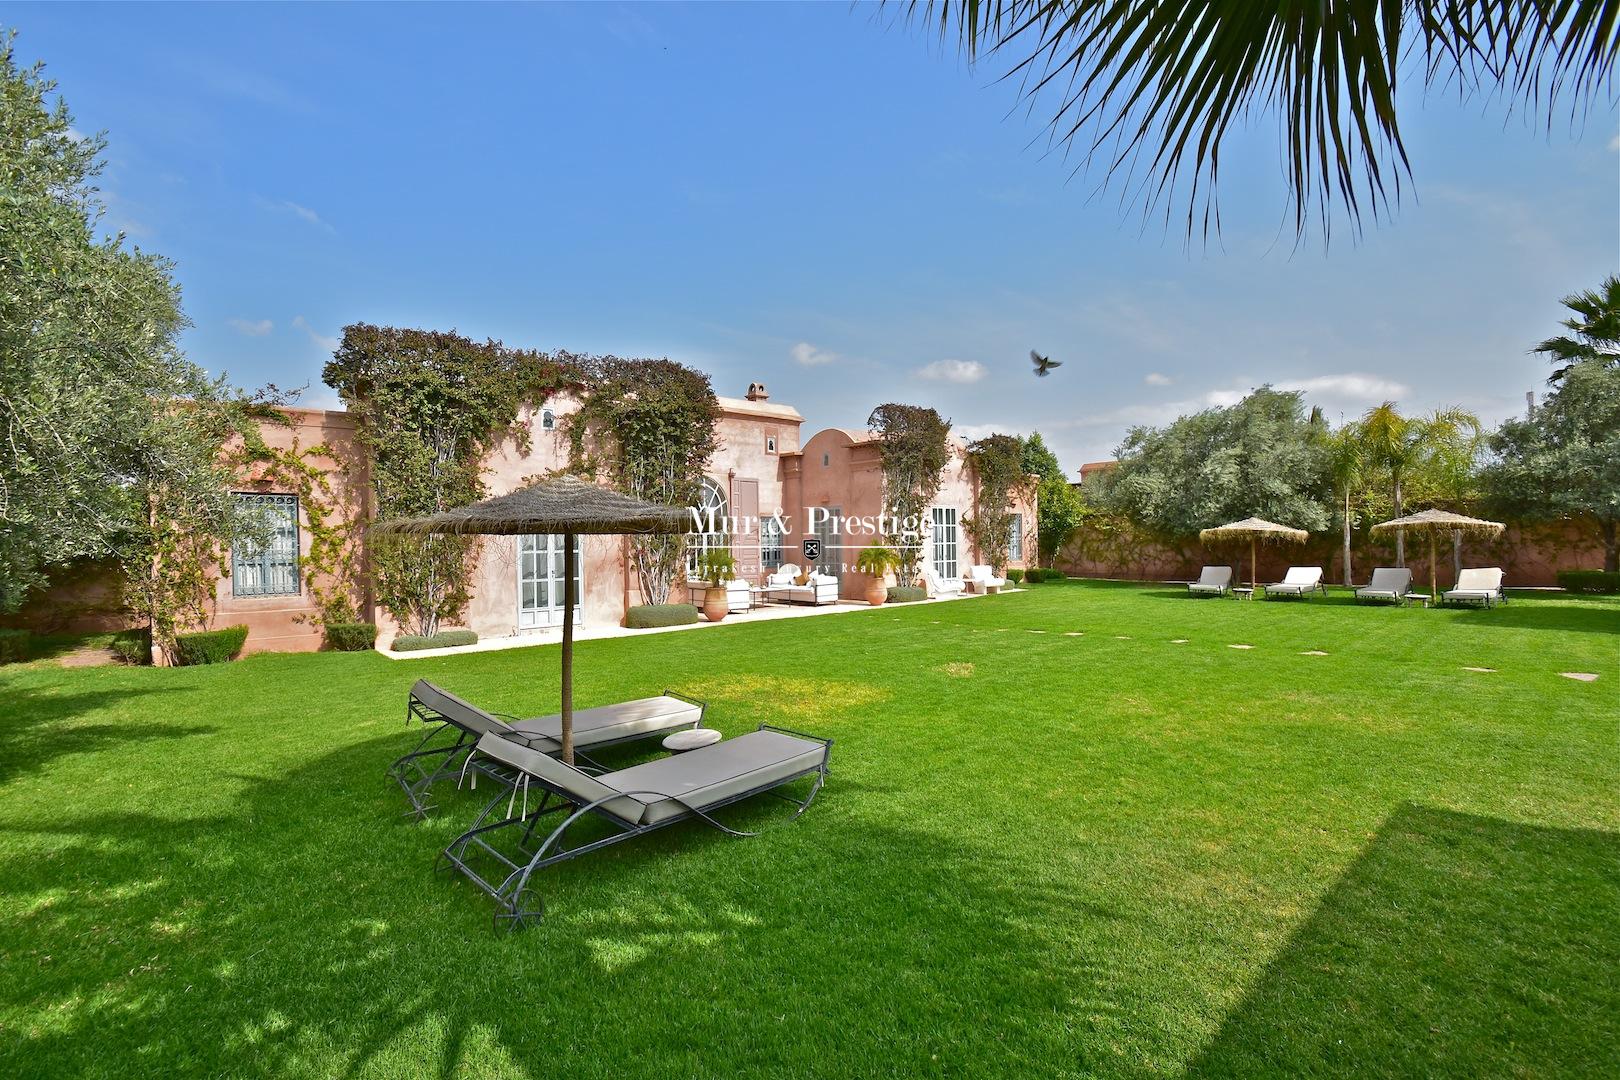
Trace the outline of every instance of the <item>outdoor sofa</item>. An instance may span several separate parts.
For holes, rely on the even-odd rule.
[[[470,827],[443,850],[440,868],[461,872],[498,903],[495,925],[515,929],[543,917],[544,903],[529,893],[530,878],[540,869],[677,822],[696,819],[736,837],[758,835],[727,827],[712,816],[717,809],[767,792],[797,805],[796,818],[806,810],[827,778],[831,741],[763,724],[758,730],[695,750],[594,776],[534,749],[490,733],[476,744],[475,766],[517,776],[512,789],[496,795]],[[801,801],[779,791],[784,785],[813,775],[814,783]],[[595,825],[571,847],[564,844],[570,828],[587,817]],[[545,815],[558,813],[563,818],[548,834],[538,831]],[[538,796],[538,806],[529,810],[530,796]]]
[[[1323,572],[1322,567],[1289,567],[1282,582],[1265,585],[1265,595],[1268,599],[1274,596],[1293,596],[1297,598],[1305,598],[1318,591],[1327,596],[1327,589],[1322,580]]]
[[[1231,566],[1203,566],[1198,580],[1188,584],[1189,595],[1200,596],[1225,596],[1230,592],[1233,573]]]
[[[786,563],[766,577],[764,588],[767,599],[795,603],[808,603],[814,605],[838,602],[839,581],[837,577],[813,571],[809,574],[807,584],[799,585],[795,580],[803,573],[796,564]]]
[[[428,795],[434,783],[457,776],[465,770],[465,759],[477,742],[487,734],[547,755],[561,752],[561,714],[523,720],[486,711],[423,678],[413,685],[407,702],[406,723],[416,718],[431,728],[413,750],[393,762],[387,772],[403,789],[417,818],[423,818],[432,807]],[[577,710],[573,716],[573,740],[577,756],[594,766],[585,751],[701,726],[706,704],[666,690],[659,696]]]
[[[1354,594],[1357,601],[1380,600],[1391,600],[1404,605],[1407,601],[1407,595],[1411,590],[1412,572],[1409,568],[1391,567],[1375,568],[1367,585],[1356,589]]]
[[[970,567],[967,582],[967,588],[971,591],[983,594],[998,591],[1007,584],[1005,578],[996,576],[989,565],[975,565]]]
[[[1454,588],[1441,594],[1441,600],[1446,603],[1476,603],[1488,607],[1497,602],[1506,603],[1506,598],[1502,586],[1504,574],[1501,568],[1466,568],[1461,570]]]
[[[929,596],[934,598],[960,595],[966,587],[966,583],[960,578],[942,578],[932,566],[925,566],[920,573],[920,578]]]

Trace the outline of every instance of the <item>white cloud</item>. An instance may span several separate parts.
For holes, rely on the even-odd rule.
[[[1303,379],[1282,381],[1276,384],[1278,389],[1304,392],[1338,400],[1377,402],[1398,399],[1409,394],[1410,388],[1405,384],[1378,376],[1358,373],[1319,376]]]
[[[304,316],[298,315],[293,320],[292,325],[306,334],[312,343],[322,350],[328,352],[334,352],[339,347],[339,338],[326,336],[317,332]]]
[[[1608,143],[1608,150],[1616,152],[1620,152],[1620,134],[1616,134]]]
[[[972,442],[996,434],[1004,434],[1025,437],[1024,429],[1013,425],[990,423],[953,425],[952,433],[966,442]]]
[[[1229,407],[1235,405],[1246,397],[1249,391],[1239,390],[1215,390],[1206,393],[1203,397],[1203,402],[1206,406],[1215,407]]]
[[[273,200],[256,197],[256,202],[265,209],[277,212],[288,213],[307,223],[329,232],[335,232],[333,226],[322,218],[315,210],[287,199]]]
[[[917,370],[916,375],[926,379],[944,381],[961,384],[969,384],[981,381],[988,373],[986,367],[978,361],[951,359],[942,359],[928,364]]]
[[[838,354],[821,349],[807,342],[800,342],[792,346],[790,351],[793,360],[800,365],[808,367],[820,366],[832,363],[839,359]]]
[[[270,319],[250,320],[239,318],[232,318],[227,321],[230,326],[241,334],[252,337],[262,337],[268,335],[273,330],[273,323]]]
[[[1173,381],[1169,376],[1156,372],[1151,372],[1145,376],[1144,381],[1147,385],[1161,387],[1170,385]]]

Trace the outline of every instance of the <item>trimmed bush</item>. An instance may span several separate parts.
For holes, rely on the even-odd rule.
[[[1054,568],[1049,568],[1042,571],[1042,576],[1044,581],[1059,581],[1067,579],[1064,571]]]
[[[378,630],[374,623],[344,623],[325,626],[325,636],[327,645],[334,651],[352,652],[370,650],[374,645]]]
[[[652,628],[691,624],[699,622],[699,612],[696,606],[689,604],[635,605],[627,610],[624,625],[628,628]]]
[[[1024,573],[1024,581],[1032,584],[1044,581],[1044,571],[1036,567],[1030,567]]]
[[[133,665],[145,665],[151,663],[151,641],[150,630],[143,628],[123,630],[115,634],[110,643],[111,650],[124,662]]]
[[[894,586],[887,590],[887,603],[902,603],[922,601],[927,599],[927,592],[925,588],[917,586]]]
[[[1015,568],[1011,568],[1006,571],[1006,578],[1010,584],[1018,584],[1023,581],[1025,572],[1021,569]]]
[[[244,646],[249,630],[244,624],[216,630],[177,635],[175,651],[177,663],[184,666],[224,663],[235,660]]]
[[[391,646],[391,651],[402,652],[470,645],[478,642],[478,634],[470,630],[446,630],[430,636],[414,635],[402,635],[395,638]]]
[[[1613,594],[1620,593],[1620,572],[1592,570],[1557,571],[1556,579],[1560,587],[1571,593],[1600,594]]]
[[[24,629],[14,629],[0,628],[0,664],[26,662],[31,654],[31,631]]]

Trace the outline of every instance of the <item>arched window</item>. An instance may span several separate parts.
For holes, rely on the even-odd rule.
[[[730,539],[727,529],[728,501],[724,489],[716,482],[706,477],[702,481],[697,508],[706,531],[690,536],[688,547],[687,564],[689,575],[697,576],[705,552],[712,549],[729,549]]]
[[[541,424],[542,430],[551,431],[555,429],[555,413],[550,409],[543,409],[541,415]]]

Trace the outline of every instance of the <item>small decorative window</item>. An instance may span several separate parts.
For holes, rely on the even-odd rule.
[[[238,493],[236,497],[246,513],[262,516],[267,526],[268,544],[261,546],[251,540],[241,540],[232,545],[232,590],[235,597],[297,595],[301,592],[299,568],[298,499],[295,495],[251,493]]]
[[[1009,537],[1007,556],[1011,560],[1020,562],[1023,558],[1022,548],[1023,540],[1023,519],[1021,513],[1011,514],[1011,529]]]
[[[551,409],[543,409],[541,415],[541,429],[547,431],[551,431],[555,429],[555,415]]]
[[[777,453],[777,440],[775,436],[767,436],[765,445],[766,453],[771,454]]]
[[[826,467],[830,466],[830,453],[823,453],[823,466]]]

